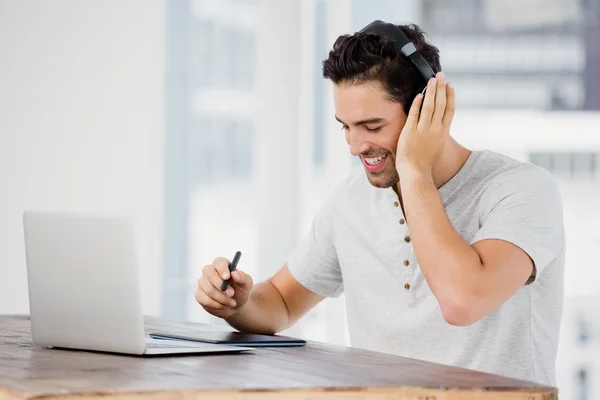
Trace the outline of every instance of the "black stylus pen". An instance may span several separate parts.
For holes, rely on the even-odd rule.
[[[241,252],[237,251],[229,267],[230,274],[236,269],[238,263],[240,258],[241,258]],[[227,288],[228,284],[231,279],[231,274],[230,278],[226,280],[224,280],[221,286],[221,291],[225,291]]]

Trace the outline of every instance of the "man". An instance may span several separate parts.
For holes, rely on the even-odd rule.
[[[470,151],[448,136],[455,108],[455,89],[440,72],[428,82],[425,96],[417,94],[422,82],[417,70],[391,41],[380,35],[358,33],[339,37],[323,66],[323,75],[334,82],[335,116],[342,126],[352,155],[362,158],[365,171],[349,176],[333,193],[316,216],[310,231],[290,256],[286,265],[270,279],[254,286],[251,277],[239,270],[232,274],[233,284],[223,293],[219,289],[223,279],[229,278],[228,260],[219,258],[204,268],[195,298],[207,311],[226,320],[232,326],[243,331],[274,333],[288,328],[324,298],[345,292],[350,336],[353,346],[524,379],[551,385],[555,384],[555,365],[563,296],[564,237],[560,194],[552,177],[542,169],[490,151]],[[441,71],[438,49],[427,42],[418,26],[398,25],[432,67]]]

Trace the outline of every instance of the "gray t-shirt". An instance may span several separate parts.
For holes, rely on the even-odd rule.
[[[564,235],[561,197],[555,180],[544,169],[489,151],[474,151],[459,172],[439,190],[447,214],[456,231],[470,244],[485,239],[499,239],[513,243],[529,254],[535,265],[535,272],[527,283],[500,307],[472,325],[464,327],[452,326],[445,322],[436,299],[429,288],[419,267],[409,238],[410,234],[393,188],[383,189],[372,187],[363,170],[355,172],[336,189],[318,212],[310,230],[290,256],[288,262],[291,273],[303,286],[320,295],[332,297],[345,293],[350,338],[352,346],[482,371],[555,386],[555,365],[563,303]]]

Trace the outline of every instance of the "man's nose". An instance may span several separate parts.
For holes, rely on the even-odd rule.
[[[364,152],[365,152],[369,149],[369,145],[364,139],[363,135],[358,132],[347,131],[347,141],[350,147],[350,151],[353,156],[357,156]]]

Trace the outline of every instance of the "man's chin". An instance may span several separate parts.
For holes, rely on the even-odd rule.
[[[369,181],[372,186],[379,188],[387,188],[391,187],[396,184],[400,180],[396,172],[392,173],[388,171],[371,172],[365,169],[366,174]]]

